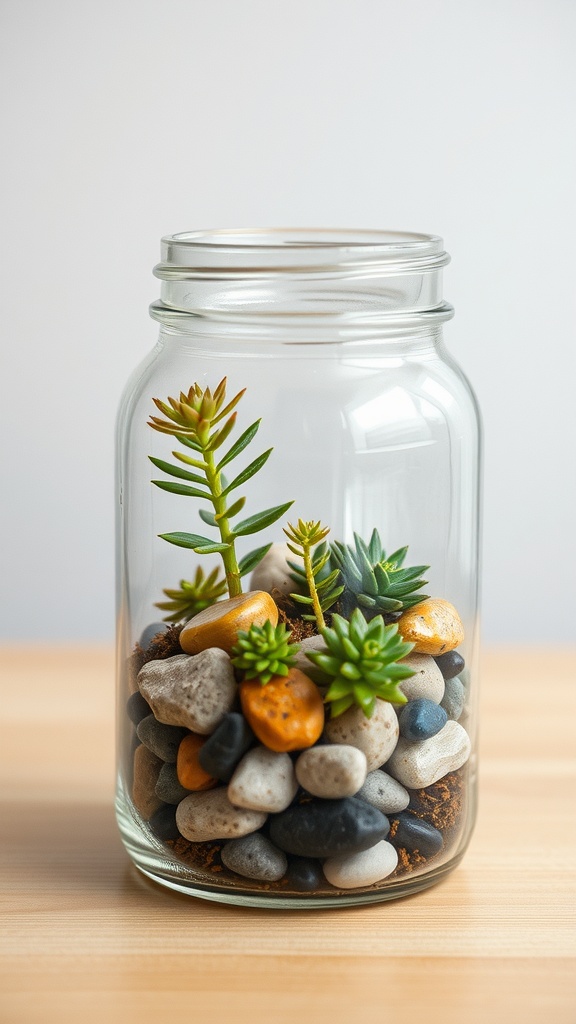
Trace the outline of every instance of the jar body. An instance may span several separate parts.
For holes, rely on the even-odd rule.
[[[163,323],[157,348],[134,375],[125,392],[118,425],[118,819],[125,844],[138,868],[162,883],[204,898],[247,904],[301,907],[379,901],[432,885],[458,863],[468,843],[474,819],[478,603],[479,491],[479,425],[475,401],[465,378],[444,350],[440,323],[405,329],[396,325],[347,332],[324,325],[307,330],[283,317],[280,327],[269,324],[239,331],[228,319],[179,315]],[[352,557],[357,536],[369,544],[377,530],[382,547],[377,562],[409,545],[403,566],[427,566],[421,591],[455,609],[465,636],[417,644],[408,658],[421,688],[404,682],[409,704],[392,703],[394,740],[381,761],[370,751],[360,791],[320,796],[302,786],[298,762],[307,744],[273,752],[296,777],[289,805],[323,804],[331,815],[348,800],[376,809],[388,819],[390,833],[308,857],[305,850],[279,849],[285,867],[256,877],[234,870],[224,848],[239,842],[233,830],[192,841],[178,827],[178,807],[189,793],[228,794],[231,779],[216,779],[188,790],[176,748],[194,728],[156,710],[142,681],[145,665],[177,657],[198,657],[162,640],[167,630],[155,605],[202,567],[207,573],[221,565],[221,552],[197,553],[162,538],[186,530],[216,541],[220,538],[198,518],[203,499],[151,484],[151,478],[170,480],[157,466],[171,462],[179,440],[147,425],[157,411],[152,400],[187,393],[193,384],[213,390],[226,377],[228,399],[245,388],[224,453],[253,424],[260,420],[257,435],[237,458],[238,473],[262,452],[273,449],[265,463],[235,492],[248,498],[240,519],[292,501],[293,506],[256,536],[244,534],[235,539],[238,560],[259,545],[284,543],[287,523],[319,521]],[[288,808],[263,812],[239,834],[261,836],[274,851],[275,822]],[[409,602],[397,612],[383,611],[383,621],[404,636],[403,623],[430,604]],[[346,747],[351,736],[331,725],[314,746]],[[326,626],[335,612],[349,622],[352,608],[344,590],[325,613]],[[329,682],[314,665],[309,673],[325,698]],[[327,722],[358,712],[361,724],[373,721],[354,705],[341,716],[332,716],[326,703]],[[388,867],[365,869],[369,858],[388,852]],[[368,604],[359,607],[368,623],[382,610]],[[289,623],[308,606],[282,607]],[[436,707],[441,716],[435,726],[420,723]],[[254,588],[247,574],[242,591],[261,590],[257,567]],[[444,650],[457,652],[463,661],[441,661]],[[266,746],[257,734],[246,754]],[[243,672],[235,668],[235,684],[240,686]],[[200,743],[214,730],[208,725]]]

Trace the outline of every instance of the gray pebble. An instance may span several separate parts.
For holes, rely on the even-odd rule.
[[[300,641],[299,649],[295,656],[295,662],[294,666],[320,685],[322,689],[327,689],[329,685],[326,675],[307,658],[307,651],[314,651],[325,650],[326,646],[324,639],[319,635],[310,636]]]
[[[306,750],[299,756],[295,766],[296,777],[301,786],[312,795],[327,799],[336,799],[355,795],[366,780],[367,763],[365,754],[359,749],[348,744],[327,744],[312,747]]]
[[[265,881],[278,881],[286,873],[288,865],[286,855],[278,849],[262,833],[256,832],[242,838],[233,840],[224,845],[221,852],[222,861],[228,869],[244,877]]]
[[[445,681],[445,691],[444,696],[441,702],[441,706],[446,710],[449,719],[456,721],[460,719],[464,708],[466,697],[466,691],[460,679],[455,677]]]
[[[225,786],[207,791],[192,793],[179,803],[176,812],[176,820],[179,831],[186,839],[195,842],[237,838],[259,830],[266,820],[267,814],[237,807],[229,801]]]
[[[386,815],[403,811],[408,807],[410,800],[410,794],[397,780],[383,771],[377,770],[368,774],[365,783],[356,795],[367,802],[376,807]]]
[[[274,543],[270,549],[254,570],[250,579],[250,591],[264,591],[272,595],[276,591],[285,597],[291,593],[300,591],[298,585],[291,577],[291,570],[287,562],[287,558],[300,565],[303,561],[291,552],[287,543]]]
[[[368,773],[386,762],[391,755],[398,741],[399,731],[398,719],[393,706],[388,702],[377,699],[372,718],[367,718],[360,707],[354,706],[335,719],[330,719],[326,726],[325,733],[330,742],[348,744],[362,750],[366,757]]]
[[[176,767],[175,763],[167,763],[161,768],[155,790],[157,796],[163,801],[168,804],[175,805],[179,804],[185,797],[189,795],[190,791],[181,785],[178,779]]]
[[[326,878],[330,884],[337,888],[349,889],[372,885],[391,874],[397,866],[398,856],[394,846],[383,840],[366,850],[360,852],[332,857],[326,860],[323,865],[323,870]]]
[[[162,802],[155,792],[155,788],[163,762],[151,751],[142,744],[134,750],[132,796],[134,806],[144,820],[148,821],[161,806]]]
[[[295,797],[298,787],[292,761],[288,754],[275,752],[263,746],[259,746],[247,752],[238,765],[228,786],[228,798],[235,806],[268,813],[277,813],[286,809]]]
[[[188,733],[186,729],[165,724],[158,722],[153,713],[149,715],[141,721],[137,727],[137,734],[142,743],[146,746],[164,762],[176,763],[179,746],[182,740]]]
[[[402,662],[414,670],[415,675],[399,683],[399,687],[409,701],[424,698],[431,700],[438,704],[441,702],[444,692],[444,679],[441,671],[433,657],[425,654],[410,653]]]
[[[237,690],[232,664],[227,654],[218,648],[210,648],[197,655],[191,656],[184,654],[165,659],[152,660],[143,666],[138,675],[138,685],[141,692],[150,705],[157,720],[165,724],[183,726],[201,735],[210,735],[233,706]]]

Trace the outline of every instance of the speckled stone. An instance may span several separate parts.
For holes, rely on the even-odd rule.
[[[277,813],[286,809],[295,797],[298,787],[293,764],[289,754],[272,751],[263,746],[258,746],[245,754],[236,769],[228,786],[228,799],[236,806],[266,813]]]
[[[348,744],[362,750],[366,757],[368,773],[378,768],[388,760],[396,746],[399,734],[399,727],[396,712],[390,703],[377,699],[372,718],[367,718],[361,708],[356,706],[350,708],[343,714],[334,719],[330,719],[326,725],[325,734],[330,742]]]
[[[335,887],[341,889],[352,889],[372,885],[390,875],[396,867],[398,862],[398,856],[396,850],[389,842],[380,841],[368,849],[357,853],[338,856],[327,859],[323,865],[323,871],[328,882]]]
[[[398,781],[383,771],[376,770],[368,774],[364,784],[356,796],[376,807],[386,815],[403,811],[408,807],[410,800],[410,794]]]
[[[327,799],[341,798],[355,795],[366,780],[367,764],[365,753],[357,748],[348,744],[327,744],[309,748],[300,755],[295,765],[296,777],[301,786],[308,792],[315,796]]]
[[[150,714],[142,720],[137,727],[137,734],[142,743],[146,746],[163,761],[172,763],[176,762],[179,746],[182,740],[187,734],[187,730],[183,728],[164,724],[157,721],[154,714]]]
[[[239,839],[232,840],[224,845],[221,852],[221,857],[224,864],[228,869],[244,877],[265,881],[277,881],[285,875],[288,865],[286,855],[272,844],[266,837],[259,832],[255,832]]]
[[[260,829],[268,816],[264,813],[236,807],[230,803],[225,786],[220,788],[193,793],[182,801],[177,807],[176,820],[181,835],[193,842],[201,842],[219,839],[238,838]]]
[[[404,612],[398,621],[398,630],[403,639],[414,644],[415,653],[422,653],[437,657],[459,646],[464,638],[464,630],[456,608],[450,602],[440,598],[427,598]]]
[[[177,655],[170,658],[153,660],[145,664],[138,674],[138,685],[141,692],[150,705],[157,720],[168,725],[183,726],[200,735],[210,735],[223,718],[232,708],[237,691],[233,668],[229,656],[219,648],[210,648],[195,656]]]
[[[445,686],[443,676],[434,658],[429,655],[412,653],[403,659],[403,663],[409,666],[414,671],[414,675],[400,683],[399,687],[409,701],[425,698],[439,704],[443,698]]]
[[[459,723],[449,720],[442,730],[434,736],[421,742],[414,742],[401,738],[392,756],[387,764],[387,771],[404,786],[409,789],[421,789],[433,784],[450,772],[455,771],[465,763],[470,755],[471,745],[468,735]]]

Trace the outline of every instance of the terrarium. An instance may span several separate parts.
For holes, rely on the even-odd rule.
[[[150,310],[160,325],[159,343],[128,382],[118,419],[118,768],[117,815],[124,842],[137,868],[158,882],[194,896],[243,905],[302,908],[373,902],[408,894],[437,882],[458,864],[470,838],[475,812],[480,430],[475,399],[464,375],[443,347],[443,325],[454,313],[442,297],[441,276],[449,258],[438,236],[388,231],[218,230],[174,235],[162,241],[161,298]]]

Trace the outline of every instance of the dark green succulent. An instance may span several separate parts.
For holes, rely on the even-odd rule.
[[[295,654],[300,647],[296,644],[289,644],[290,632],[282,622],[275,627],[269,619],[261,626],[254,624],[246,631],[240,629],[236,643],[232,649],[232,664],[244,673],[244,678],[248,680],[257,678],[264,685],[275,675],[287,676],[290,667],[295,663]]]
[[[326,646],[324,651],[306,651],[307,658],[332,680],[325,697],[326,702],[330,704],[332,717],[336,717],[356,703],[369,719],[373,714],[377,698],[399,704],[406,703],[406,698],[398,686],[399,682],[413,676],[413,670],[401,661],[412,649],[414,645],[403,641],[396,624],[385,626],[382,616],[377,616],[368,623],[361,611],[356,608],[349,621],[337,614],[332,615],[332,627],[320,630]]]
[[[330,565],[340,570],[344,589],[340,602],[340,610],[347,616],[357,607],[362,608],[369,619],[376,615],[403,611],[426,599],[428,595],[416,593],[427,583],[421,576],[430,566],[403,567],[408,548],[401,548],[389,555],[383,549],[378,531],[374,528],[368,545],[355,533],[353,546],[334,541],[330,547]]]
[[[206,577],[202,568],[198,565],[193,581],[182,579],[178,589],[164,589],[163,593],[170,600],[156,603],[156,607],[168,613],[164,617],[164,621],[176,623],[186,621],[214,603],[227,593],[227,587],[225,579],[219,579],[219,571],[217,567]]]

